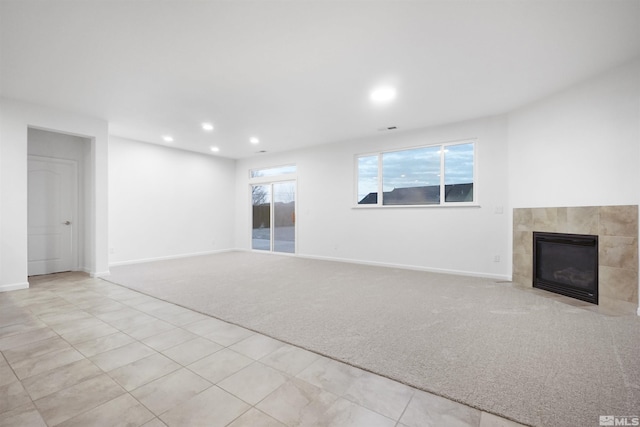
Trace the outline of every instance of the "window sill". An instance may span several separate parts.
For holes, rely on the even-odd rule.
[[[369,205],[356,205],[352,206],[352,209],[383,209],[412,208],[410,209],[417,208],[479,208],[482,206],[477,203],[451,203],[447,204],[441,204],[419,205],[376,205],[371,204]]]

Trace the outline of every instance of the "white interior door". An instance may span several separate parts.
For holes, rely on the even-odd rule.
[[[77,167],[75,162],[34,156],[29,156],[28,163],[28,275],[46,274],[77,269],[77,250],[74,238],[74,223],[77,217]]]

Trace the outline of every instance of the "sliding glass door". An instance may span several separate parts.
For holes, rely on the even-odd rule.
[[[296,188],[295,181],[280,181],[271,183],[251,186],[252,194],[252,249],[286,253],[295,253],[295,210]]]
[[[271,250],[271,184],[266,185],[252,185],[252,249],[261,250]]]

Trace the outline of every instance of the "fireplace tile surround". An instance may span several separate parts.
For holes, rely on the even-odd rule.
[[[533,262],[533,231],[578,234],[598,235],[599,244],[599,287],[600,305],[624,311],[634,311],[638,304],[638,205],[633,205],[621,206],[559,207],[533,208],[517,208],[513,210],[513,283],[523,287],[532,288]]]

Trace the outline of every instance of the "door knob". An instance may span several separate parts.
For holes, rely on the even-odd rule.
[[[71,225],[71,222],[67,220],[68,221],[66,221],[62,224],[67,225]]]

